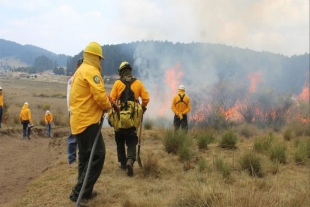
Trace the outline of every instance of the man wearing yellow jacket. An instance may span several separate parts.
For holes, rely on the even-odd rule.
[[[131,177],[133,174],[133,165],[136,159],[136,146],[138,142],[138,138],[136,133],[136,129],[131,129],[123,131],[115,131],[115,138],[117,149],[118,160],[121,164],[121,169],[127,169],[127,175]],[[122,93],[127,86],[121,80],[129,82],[133,79],[132,72],[132,68],[130,64],[126,61],[121,63],[118,70],[120,78],[119,80],[116,80],[112,88],[110,95],[113,103],[117,100],[119,100]],[[142,82],[137,79],[130,86],[130,87],[134,94],[135,101],[139,102],[138,101],[140,96],[142,101],[141,105],[144,113],[149,100],[150,100],[149,95]],[[127,146],[127,155],[126,157],[125,143]]]
[[[47,136],[50,137],[51,131],[51,123],[53,119],[53,115],[52,114],[48,109],[45,114],[45,122],[46,126]]]
[[[100,61],[104,59],[102,55],[102,48],[97,42],[90,42],[83,51],[83,62],[74,75],[70,91],[69,108],[70,106],[70,124],[72,133],[76,138],[79,151],[78,181],[71,193],[69,197],[71,201],[75,202],[79,195],[90,159],[90,155],[95,139],[97,132],[101,130],[99,123],[104,112],[112,108],[108,98],[104,87],[104,83],[101,74],[101,66]],[[105,144],[101,132],[100,132],[91,164],[89,175],[83,196],[80,205],[87,205],[87,201],[98,193],[92,189],[101,173],[105,159]]]
[[[2,87],[0,87],[0,129],[1,127],[2,118],[3,112],[3,98],[2,91]]]
[[[175,95],[173,99],[171,108],[175,115],[174,114],[174,119],[173,121],[175,129],[176,130],[178,130],[181,126],[181,129],[184,129],[187,133],[188,127],[187,114],[191,109],[190,100],[189,96],[185,94],[185,87],[182,85],[180,85],[178,89],[178,94]]]
[[[31,111],[30,111],[28,102],[25,102],[21,110],[20,115],[20,119],[21,123],[23,126],[23,139],[27,139],[26,138],[30,140],[32,120],[31,115]]]

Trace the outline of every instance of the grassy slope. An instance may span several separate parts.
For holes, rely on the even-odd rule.
[[[265,176],[262,178],[250,177],[246,171],[242,171],[238,163],[240,156],[252,149],[254,139],[241,138],[238,142],[238,149],[232,151],[219,148],[217,142],[209,145],[207,150],[199,151],[195,139],[191,148],[194,156],[190,163],[180,162],[178,156],[169,154],[164,151],[164,147],[161,141],[164,135],[164,130],[160,128],[149,130],[144,130],[141,156],[144,165],[151,165],[152,172],[149,176],[145,176],[147,168],[140,169],[135,163],[134,170],[136,175],[132,178],[128,178],[124,171],[119,171],[112,128],[103,128],[103,132],[107,150],[105,165],[101,175],[95,187],[99,194],[95,199],[90,202],[92,206],[117,206],[129,207],[162,206],[261,206],[309,206],[309,162],[305,165],[296,165],[293,158],[295,148],[295,140],[284,142],[282,134],[276,134],[276,140],[287,145],[287,163],[278,165],[271,162],[266,154],[259,154],[263,161],[263,168]],[[43,105],[49,104],[52,112],[61,111],[63,122],[67,126],[68,119],[66,113],[66,98],[50,98],[57,94],[66,94],[66,76],[56,84],[50,83],[51,78],[41,77],[37,79],[0,79],[1,85],[4,89],[4,98],[11,103],[10,110],[10,127],[20,127],[20,123],[14,123],[24,101],[28,101],[32,110],[34,122],[37,126],[44,117]],[[52,138],[50,142],[50,151],[62,153],[60,159],[53,161],[53,165],[28,186],[27,190],[20,200],[11,207],[29,206],[74,206],[67,198],[76,181],[77,171],[68,167],[66,155],[67,135],[62,135],[58,138]],[[214,158],[221,157],[231,168],[231,177],[227,179],[223,178],[222,173],[217,170],[214,164]],[[196,160],[201,157],[207,160],[208,167],[205,171],[200,171]],[[202,132],[191,130],[189,134],[193,137]],[[49,97],[34,97],[34,94],[47,94]],[[191,205],[182,205],[181,201],[191,203]],[[190,166],[191,170],[185,170],[185,166]]]

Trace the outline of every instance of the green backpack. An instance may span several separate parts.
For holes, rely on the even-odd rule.
[[[142,108],[138,101],[139,100],[135,100],[135,96],[133,91],[132,91],[130,87],[132,83],[137,79],[133,78],[128,82],[124,80],[120,79],[126,86],[124,90],[121,94],[119,99],[120,103],[119,108],[120,108],[119,112],[115,112],[113,108],[109,113],[109,120],[112,126],[114,127],[115,131],[130,129],[132,128],[133,129],[137,130],[140,124],[143,112]]]

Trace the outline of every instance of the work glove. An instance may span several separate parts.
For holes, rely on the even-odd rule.
[[[180,114],[178,114],[179,119],[182,120],[183,118],[183,116],[181,112]]]
[[[112,107],[114,110],[114,111],[118,112],[120,109],[119,108],[113,101],[109,94],[107,96],[109,100],[109,102],[110,102]]]
[[[143,113],[144,114],[147,109],[146,107],[142,107]]]

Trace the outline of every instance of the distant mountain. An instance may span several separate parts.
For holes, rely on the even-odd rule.
[[[63,54],[56,54],[45,49],[31,45],[22,45],[15,42],[10,41],[2,39],[0,39],[0,59],[5,58],[13,58],[25,63],[28,65],[33,65],[35,58],[36,58],[43,55],[50,59],[54,61],[56,61],[59,66],[66,66],[67,62],[67,58],[71,57]]]

